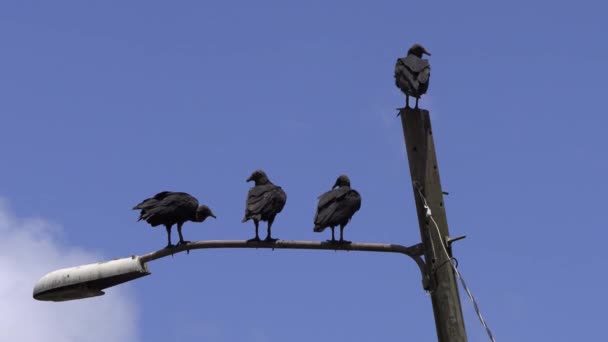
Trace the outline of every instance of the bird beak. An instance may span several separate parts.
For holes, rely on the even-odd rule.
[[[253,181],[253,176],[251,176],[245,181],[248,182]]]
[[[333,186],[332,189],[334,189],[339,186],[337,180],[336,182]]]
[[[431,53],[429,52],[425,49],[423,50],[423,54],[425,54],[429,56],[431,56]]]
[[[213,219],[216,219],[216,217],[213,213],[208,216],[215,218]]]

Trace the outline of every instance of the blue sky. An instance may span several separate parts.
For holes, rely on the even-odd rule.
[[[348,173],[364,204],[345,232],[347,239],[412,245],[420,241],[400,122],[394,109],[405,102],[392,77],[395,59],[405,54],[410,44],[420,42],[433,54],[430,93],[419,102],[431,111],[443,186],[450,193],[445,202],[452,235],[468,235],[455,249],[456,258],[498,341],[567,341],[600,339],[608,297],[601,295],[605,287],[605,198],[608,167],[605,106],[608,51],[606,7],[599,2],[460,2],[429,4],[394,1],[310,1],[156,2],[5,1],[0,6],[0,157],[0,185],[6,236],[34,227],[28,221],[54,227],[28,239],[4,239],[0,246],[14,242],[12,250],[30,250],[30,272],[21,274],[23,297],[1,294],[15,305],[41,314],[28,326],[30,330],[74,306],[93,315],[101,311],[97,338],[120,324],[106,318],[129,310],[127,332],[113,340],[166,341],[307,341],[436,340],[430,298],[422,291],[415,263],[400,256],[309,251],[227,250],[202,251],[150,263],[153,275],[109,291],[106,296],[77,303],[39,303],[30,298],[32,284],[47,271],[79,262],[142,254],[166,245],[164,231],[139,222],[131,206],[161,190],[188,191],[213,209],[219,220],[184,226],[186,239],[246,239],[253,235],[253,225],[241,223],[249,173],[260,167],[289,194],[286,207],[275,222],[274,236],[286,239],[322,240],[329,236],[311,232],[316,196],[328,189],[340,173]],[[470,342],[486,340],[469,301],[461,297]],[[0,273],[22,262],[15,254],[3,253]],[[40,240],[52,244],[54,260],[34,247]],[[8,331],[27,341],[14,326],[0,322],[0,336]],[[59,327],[56,340],[74,341],[72,333]],[[76,250],[85,256],[75,259],[61,254]],[[82,314],[65,318],[80,321]]]

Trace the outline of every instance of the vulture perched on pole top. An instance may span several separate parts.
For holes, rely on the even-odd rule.
[[[277,240],[272,238],[271,233],[271,228],[277,214],[281,212],[286,202],[286,194],[281,187],[274,185],[268,178],[265,172],[261,170],[255,170],[246,181],[254,181],[255,185],[249,190],[246,202],[245,216],[241,222],[245,222],[252,219],[255,225],[255,237],[247,241],[260,241],[258,230],[260,221],[268,221],[266,241],[273,242]]]
[[[319,196],[319,200],[316,214],[314,220],[314,232],[322,232],[329,226],[332,231],[332,239],[327,241],[334,243],[351,243],[343,239],[343,230],[353,216],[361,207],[361,197],[359,193],[350,187],[350,181],[347,175],[340,175],[331,190]],[[334,230],[336,226],[340,226],[340,241],[335,240]]]
[[[183,239],[182,231],[182,225],[187,221],[202,222],[208,217],[217,218],[207,205],[203,205],[199,206],[199,202],[195,197],[183,192],[179,192],[163,191],[150,198],[146,199],[134,207],[133,210],[141,210],[139,220],[144,220],[153,227],[163,225],[166,227],[168,242],[166,248],[174,247],[171,241],[171,228],[176,223],[180,241],[178,245],[190,242]]]
[[[412,96],[416,98],[415,108],[418,109],[418,101],[421,96],[427,92],[429,86],[430,74],[430,65],[428,60],[422,58],[423,54],[430,56],[431,55],[421,44],[414,44],[408,51],[406,58],[399,58],[396,63],[394,76],[396,85],[406,96],[406,108],[409,108],[409,96]]]

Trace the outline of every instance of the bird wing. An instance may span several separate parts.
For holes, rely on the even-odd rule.
[[[420,58],[416,57],[418,56],[410,55],[406,56],[408,57],[398,59],[398,64],[400,63],[413,73],[420,73],[422,70],[426,68],[430,68],[429,60]]]
[[[356,190],[352,189],[351,190],[345,197],[344,195],[344,200],[343,200],[345,207],[348,207],[348,211],[352,214],[349,215],[349,220],[361,207],[361,196]]]
[[[395,69],[395,82],[398,88],[399,88],[406,94],[411,96],[418,97],[426,92],[428,88],[430,76],[430,65],[428,60],[419,58],[412,55],[410,55],[404,58],[398,59]]]
[[[268,216],[275,215],[282,210],[286,202],[286,194],[282,189],[282,188],[273,184],[266,184],[253,187],[249,192],[246,205],[246,212],[245,217],[249,218],[255,215]]]
[[[398,61],[395,70],[395,83],[397,87],[403,91],[406,95],[416,96],[419,83],[415,77],[416,74],[409,69],[406,65]]]
[[[249,191],[246,203],[246,212],[253,214],[259,214],[263,208],[265,206],[269,203],[272,196],[271,190],[275,187],[271,184],[265,184],[252,187]]]
[[[316,214],[314,218],[314,222],[315,226],[322,228],[329,226],[335,226],[336,224],[333,219],[333,215],[336,211],[339,206],[337,202],[331,202],[330,204],[320,209],[318,209]]]
[[[331,220],[335,222],[335,224],[345,224],[350,221],[353,215],[360,209],[361,203],[361,198],[359,194],[356,190],[352,189],[336,203],[337,205],[334,212],[331,215]]]
[[[426,67],[428,68],[424,68],[418,75],[417,80],[420,84],[428,84],[430,77],[430,67]]]
[[[133,210],[146,209],[152,207],[156,205],[162,200],[173,193],[174,192],[168,191],[165,191],[158,193],[152,197],[144,200],[140,203],[133,207]]]
[[[335,201],[339,198],[345,195],[350,189],[349,187],[341,187],[339,188],[330,190],[319,196],[318,209],[322,208]]]
[[[282,211],[286,203],[287,196],[285,192],[281,187],[277,186],[276,186],[273,191],[273,206],[272,211],[276,214],[277,214]]]
[[[145,220],[149,223],[154,226],[168,222],[184,221],[190,219],[195,212],[198,205],[198,200],[189,194],[181,192],[174,192],[164,191],[151,198],[146,200],[139,205],[142,210],[140,214],[139,220]]]
[[[347,222],[360,207],[360,196],[356,190],[348,187],[340,187],[340,188],[333,190],[327,192],[321,196],[314,220],[314,224],[322,227],[329,226],[334,226],[344,222]],[[357,197],[359,205],[357,205]]]
[[[180,192],[173,192],[168,195],[160,202],[162,207],[166,208],[171,211],[176,215],[183,217],[191,216],[195,212],[198,207],[198,200],[192,196],[186,193]]]
[[[158,200],[162,200],[169,196],[176,194],[181,194],[183,193],[168,191],[164,191],[157,193],[153,198]]]

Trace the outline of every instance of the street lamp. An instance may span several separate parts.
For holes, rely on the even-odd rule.
[[[412,258],[418,266],[422,275],[423,288],[428,289],[428,280],[425,263],[422,259],[423,249],[421,244],[409,247],[395,244],[363,243],[339,244],[328,242],[279,240],[274,242],[260,241],[228,240],[207,240],[205,241],[197,241],[171,248],[166,248],[139,256],[134,256],[56,270],[45,275],[35,285],[33,295],[35,299],[43,301],[64,301],[81,299],[104,295],[103,290],[151,274],[147,267],[147,262],[178,253],[198,249],[235,248],[300,249],[319,250],[380,252],[404,254]]]
[[[65,301],[100,296],[105,293],[101,290],[129,281],[145,276],[150,274],[146,266],[137,255],[131,257],[118,259],[56,270],[49,273],[44,276],[36,283],[33,293],[33,297],[38,300],[47,301]]]
[[[147,262],[173,254],[193,249],[216,248],[247,248],[302,249],[357,251],[402,253],[409,256],[416,262],[421,272],[423,288],[430,292],[438,338],[439,342],[466,342],[467,339],[454,267],[445,267],[452,264],[452,243],[462,237],[451,238],[449,233],[437,160],[429,111],[424,109],[410,108],[406,103],[406,108],[400,108],[399,115],[401,119],[417,211],[419,227],[422,243],[409,247],[393,244],[360,243],[340,244],[325,242],[301,241],[252,242],[239,240],[217,241],[199,241],[138,256],[54,271],[43,277],[34,287],[34,298],[40,300],[63,301],[104,295],[103,289],[150,274],[146,266]],[[413,64],[408,52],[409,61],[398,62],[395,75],[406,88],[404,92],[409,96],[419,96],[426,92],[426,88],[414,89],[411,95],[410,83],[402,83],[423,72],[426,73],[426,87],[430,70],[427,62]]]

